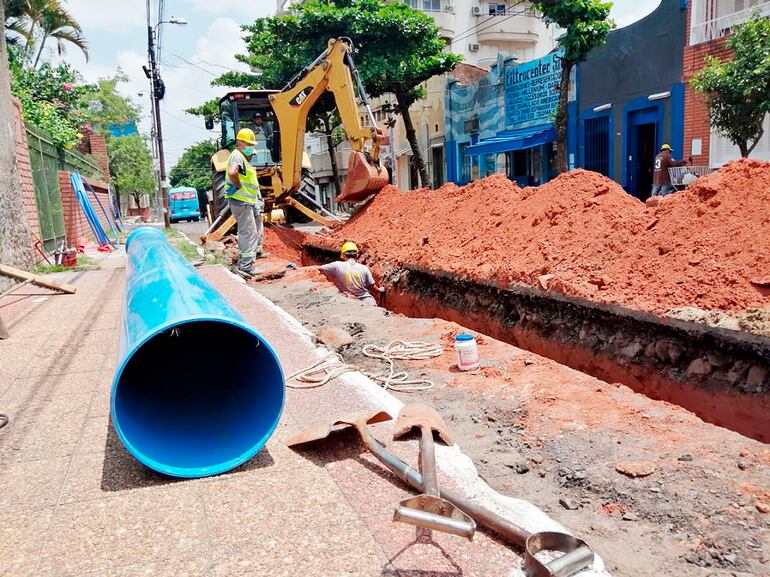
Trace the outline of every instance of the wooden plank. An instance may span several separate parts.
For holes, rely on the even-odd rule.
[[[313,220],[329,228],[333,225],[332,221],[318,214],[301,203],[292,197],[288,197],[283,200],[288,204],[301,212]]]
[[[215,230],[212,233],[205,235],[205,241],[219,241],[223,237],[235,226],[236,222],[235,218],[231,215]]]
[[[74,294],[76,291],[76,287],[68,284],[57,283],[50,281],[39,275],[37,275],[9,266],[0,264],[0,274],[2,274],[25,281],[29,281],[40,286],[68,294]]]
[[[27,280],[20,283],[14,285],[10,287],[6,290],[4,292],[0,293],[0,298],[10,294],[32,282],[31,280]]]

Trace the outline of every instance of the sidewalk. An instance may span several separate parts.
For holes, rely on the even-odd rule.
[[[0,342],[0,410],[12,419],[0,433],[0,574],[26,577],[219,576],[364,576],[393,575],[502,577],[521,574],[519,553],[481,530],[473,543],[434,532],[435,543],[415,542],[415,528],[391,522],[394,505],[409,494],[351,436],[344,433],[318,451],[295,453],[284,444],[293,433],[346,412],[371,407],[396,413],[402,404],[356,372],[320,389],[289,391],[281,425],[258,456],[231,473],[208,479],[176,480],[157,475],[137,463],[120,444],[109,422],[109,399],[122,306],[124,275],[118,255],[111,256],[101,270],[61,278],[79,287],[75,296],[53,296],[30,307],[9,323],[10,339]],[[297,322],[221,267],[204,267],[200,272],[271,342],[288,374],[312,364],[318,355],[309,334]],[[440,481],[464,492],[531,530],[560,528],[533,506],[496,494],[478,478],[470,461],[456,447],[439,449]],[[375,435],[401,457],[416,465],[416,442],[392,442],[392,422],[374,427]],[[607,575],[602,570],[580,575]]]

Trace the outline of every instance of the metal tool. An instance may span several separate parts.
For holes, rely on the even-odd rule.
[[[439,437],[448,445],[455,444],[442,418],[434,408],[421,403],[412,403],[401,408],[394,430],[394,439],[402,437],[409,433],[415,428],[421,429],[420,449],[420,467],[423,480],[422,494],[402,501],[395,509],[393,519],[428,529],[433,529],[457,535],[472,540],[477,526],[474,520],[450,502],[440,497],[436,468],[434,441],[433,432],[438,433]]]
[[[524,569],[527,577],[566,577],[593,564],[594,554],[585,542],[570,535],[557,532],[531,533],[497,514],[458,494],[446,489],[439,489],[440,496],[449,501],[472,517],[477,523],[486,527],[524,550]],[[354,427],[366,448],[389,470],[412,488],[421,491],[423,486],[422,475],[388,451],[372,435],[367,425],[391,420],[391,416],[384,411],[376,412],[368,411],[344,416],[327,425],[316,426],[292,437],[287,444],[293,447],[326,439],[331,433],[349,426]],[[547,550],[561,552],[565,554],[545,564],[535,557],[536,553]]]

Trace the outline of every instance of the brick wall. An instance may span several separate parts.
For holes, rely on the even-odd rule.
[[[683,57],[683,80],[686,84],[685,99],[684,140],[684,152],[683,157],[693,156],[693,163],[697,165],[709,165],[710,135],[710,127],[708,111],[704,98],[693,90],[689,84],[689,79],[703,68],[705,57],[710,55],[723,60],[730,58],[731,52],[726,45],[726,38],[720,38],[715,40],[691,46],[685,46]],[[702,145],[700,155],[692,155],[692,139],[701,139]],[[692,2],[689,2],[687,12],[687,41],[689,42],[690,21],[692,14]]]
[[[12,101],[16,139],[16,164],[21,186],[20,197],[24,207],[27,219],[27,223],[30,233],[30,242],[35,243],[35,236],[40,237],[40,231],[33,178],[28,147],[26,129],[22,118],[20,104],[15,97]],[[39,261],[43,258],[35,251],[35,256]]]
[[[110,179],[108,154],[105,136],[100,134],[90,133],[81,143],[79,147],[80,151],[86,154],[90,154],[94,156],[100,165],[103,175],[103,180],[109,185]]]
[[[70,180],[70,172],[59,171],[59,186],[61,194],[66,236],[70,245],[75,245],[82,239],[93,239],[94,235],[79,204]],[[108,184],[102,181],[83,177],[83,180],[92,186],[105,209],[109,211]],[[106,233],[110,235],[110,226],[100,207],[94,200],[90,191],[86,191],[89,200]]]

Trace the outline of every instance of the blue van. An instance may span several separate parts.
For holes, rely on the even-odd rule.
[[[170,221],[173,223],[181,220],[198,221],[201,216],[198,197],[197,190],[191,187],[177,187],[169,189],[169,199]]]

